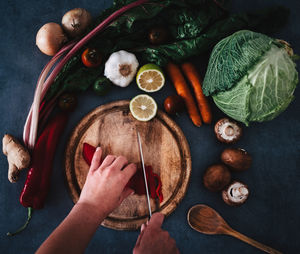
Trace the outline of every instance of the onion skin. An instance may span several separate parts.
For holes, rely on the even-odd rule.
[[[62,28],[59,24],[51,22],[44,25],[40,28],[36,36],[36,44],[40,50],[42,52],[47,55],[52,56],[56,54],[60,49],[65,42],[66,44],[67,38]]]
[[[65,31],[70,38],[75,38],[80,36],[86,31],[87,27],[91,24],[92,18],[91,14],[86,10],[82,8],[76,8],[69,11],[63,16],[62,21],[62,26]]]

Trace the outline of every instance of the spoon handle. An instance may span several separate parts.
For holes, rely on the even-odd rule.
[[[271,254],[281,254],[283,253],[272,248],[254,240],[232,229],[229,230],[226,230],[226,232],[227,234],[239,239],[240,240],[245,242],[261,250]]]

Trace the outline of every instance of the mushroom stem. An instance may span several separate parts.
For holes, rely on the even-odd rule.
[[[217,139],[222,142],[227,143],[233,143],[239,140],[242,134],[242,130],[240,126],[234,121],[231,120],[227,118],[222,118],[215,124],[215,128],[214,129]]]
[[[239,198],[243,196],[248,194],[248,192],[247,188],[244,187],[244,186],[240,186],[238,187],[232,188],[232,192],[231,192],[233,197]]]
[[[249,191],[248,186],[240,182],[236,181],[235,181],[230,185],[226,188],[226,189],[222,191],[222,197],[225,203],[232,206],[237,206],[243,204],[247,199],[249,195]]]
[[[234,134],[234,128],[231,126],[227,126],[225,129],[225,134],[228,136],[233,136]]]

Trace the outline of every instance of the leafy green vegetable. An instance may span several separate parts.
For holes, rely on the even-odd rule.
[[[124,50],[138,54],[139,59],[143,62],[151,62],[163,66],[169,61],[179,62],[189,57],[197,55],[211,49],[219,40],[240,29],[261,27],[262,23],[269,24],[267,21],[280,20],[283,24],[288,14],[286,9],[282,7],[271,8],[262,12],[256,13],[241,14],[230,16],[212,0],[152,0],[140,6],[130,10],[110,24],[103,32],[96,36],[88,43],[87,47],[100,48],[105,58],[115,51]],[[56,78],[47,95],[48,99],[62,90],[71,90],[74,83],[74,90],[84,90],[94,83],[95,79],[103,74],[101,69],[96,69],[92,71],[84,71],[84,67],[81,63],[80,56],[81,51],[69,61],[61,72]],[[156,46],[150,46],[147,35],[150,28],[157,25],[163,25],[169,29],[172,38],[167,44]],[[107,9],[96,19],[95,23],[90,29],[97,25],[105,18],[123,6],[135,1],[133,0],[115,0],[112,7]],[[272,27],[276,26],[273,21]],[[269,29],[271,25],[265,27]]]
[[[233,86],[244,76],[246,75],[248,71],[255,63],[259,61],[262,55],[270,49],[271,44],[274,40],[267,36],[257,33],[239,31],[233,36],[229,36],[218,43],[214,49],[210,57],[209,66],[215,66],[215,68],[208,68],[204,83],[205,83],[203,88],[205,95],[213,94],[222,91],[228,90]]]
[[[145,61],[154,62],[159,65],[163,66],[170,60],[176,62],[180,62],[188,58],[205,52],[212,48],[218,41],[236,31],[243,29],[257,29],[261,26],[263,22],[267,22],[267,20],[275,19],[279,14],[279,10],[281,10],[280,16],[281,16],[280,20],[283,21],[283,17],[287,18],[288,12],[284,7],[274,7],[255,13],[248,13],[232,15],[218,20],[214,22],[205,28],[204,32],[190,39],[181,40],[177,40],[169,44],[158,46],[160,47],[153,47],[149,46],[141,49],[142,53],[142,57]],[[265,30],[268,27],[263,26]],[[200,23],[195,25],[201,26]],[[186,38],[190,38],[187,34]]]
[[[147,37],[148,30],[155,25],[160,24],[168,24],[169,18],[172,25],[173,37],[188,38],[198,33],[205,28],[208,24],[212,23],[225,15],[225,12],[218,7],[213,1],[207,0],[182,1],[178,0],[167,0],[162,2],[159,0],[153,0],[144,4],[140,7],[133,8],[117,19],[108,26],[105,31],[96,36],[88,43],[87,47],[96,48],[100,48],[105,58],[115,51],[124,50],[138,52],[143,52],[144,48],[148,48],[149,44]],[[93,84],[97,76],[96,73],[93,73],[96,77],[93,81],[89,76],[90,72],[82,71],[84,67],[81,63],[81,51],[68,62],[52,84],[48,92],[47,97],[49,99],[59,91],[68,89],[69,91],[74,83],[74,90],[78,90],[81,82],[83,91]],[[112,7],[107,9],[99,16],[91,29],[100,23],[104,19],[123,6],[135,1],[132,0],[115,0]],[[178,28],[178,36],[176,36],[177,25],[189,27],[187,20],[192,21],[198,14],[205,15],[194,22],[194,26],[199,30],[193,32],[192,29],[185,29]],[[96,69],[92,72],[97,72],[100,77],[104,70]],[[142,59],[149,63],[150,58],[146,54]],[[162,54],[163,61],[159,61],[166,63],[167,58]],[[78,76],[80,72],[80,80],[78,83]],[[68,83],[65,82],[66,77],[68,77]],[[174,43],[173,47],[177,48]]]
[[[245,30],[242,30],[220,41],[214,48],[210,58],[208,67],[203,84],[203,90],[206,95],[213,95],[213,100],[220,109],[229,116],[248,125],[249,122],[256,121],[260,122],[271,120],[283,112],[294,98],[293,93],[298,82],[298,74],[296,66],[283,43],[270,38],[265,35]]]
[[[96,68],[87,68],[81,64],[81,59],[80,54],[70,59],[59,74],[57,76],[54,82],[51,86],[47,94],[47,98],[52,98],[58,91],[65,92],[79,92],[86,91],[94,82],[99,76],[103,75],[103,66]]]

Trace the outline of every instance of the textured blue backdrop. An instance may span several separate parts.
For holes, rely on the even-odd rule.
[[[251,169],[241,174],[234,174],[234,178],[242,180],[249,185],[251,196],[243,206],[236,208],[226,206],[218,194],[208,192],[201,183],[202,174],[208,165],[217,161],[220,153],[226,146],[216,142],[211,125],[197,128],[192,125],[186,114],[175,119],[185,134],[190,145],[193,164],[190,186],[185,197],[179,206],[165,221],[164,227],[175,239],[182,253],[262,253],[256,249],[228,236],[208,236],[195,232],[187,225],[186,216],[188,209],[194,204],[205,203],[217,209],[233,228],[249,236],[286,253],[300,253],[300,248],[298,231],[300,227],[299,216],[300,203],[299,199],[300,189],[300,140],[299,133],[300,91],[298,87],[295,94],[297,98],[282,115],[273,121],[261,124],[254,124],[244,130],[244,136],[235,147],[246,148],[253,156],[253,165]],[[0,103],[1,116],[0,127],[0,137],[9,132],[21,138],[25,119],[32,101],[35,85],[40,72],[49,58],[39,52],[35,44],[35,35],[40,26],[50,21],[59,22],[62,16],[67,10],[77,7],[87,8],[95,17],[102,9],[111,6],[111,1],[75,0],[70,1],[47,0],[41,1],[1,0],[0,5]],[[27,172],[22,173],[20,181],[16,184],[10,184],[7,179],[7,164],[5,156],[0,156],[0,253],[33,253],[44,240],[69,212],[73,205],[64,181],[63,168],[63,159],[65,146],[71,131],[82,117],[96,107],[104,103],[120,99],[129,99],[140,92],[134,84],[125,89],[114,89],[103,99],[90,92],[83,94],[80,98],[80,106],[72,116],[62,138],[57,151],[50,192],[44,209],[35,211],[29,226],[23,233],[11,238],[6,236],[6,232],[13,230],[25,221],[27,212],[20,204],[18,200]],[[233,9],[237,11],[254,9],[279,3],[290,8],[291,12],[288,24],[274,36],[287,40],[293,45],[296,53],[300,54],[300,15],[300,1],[288,1],[284,0],[266,1],[252,0],[254,1],[233,1]],[[85,253],[130,253],[138,236],[138,232],[117,231],[100,227]],[[169,83],[160,91],[153,96],[161,107],[166,94],[174,93],[173,87]],[[214,107],[215,120],[224,115]]]

